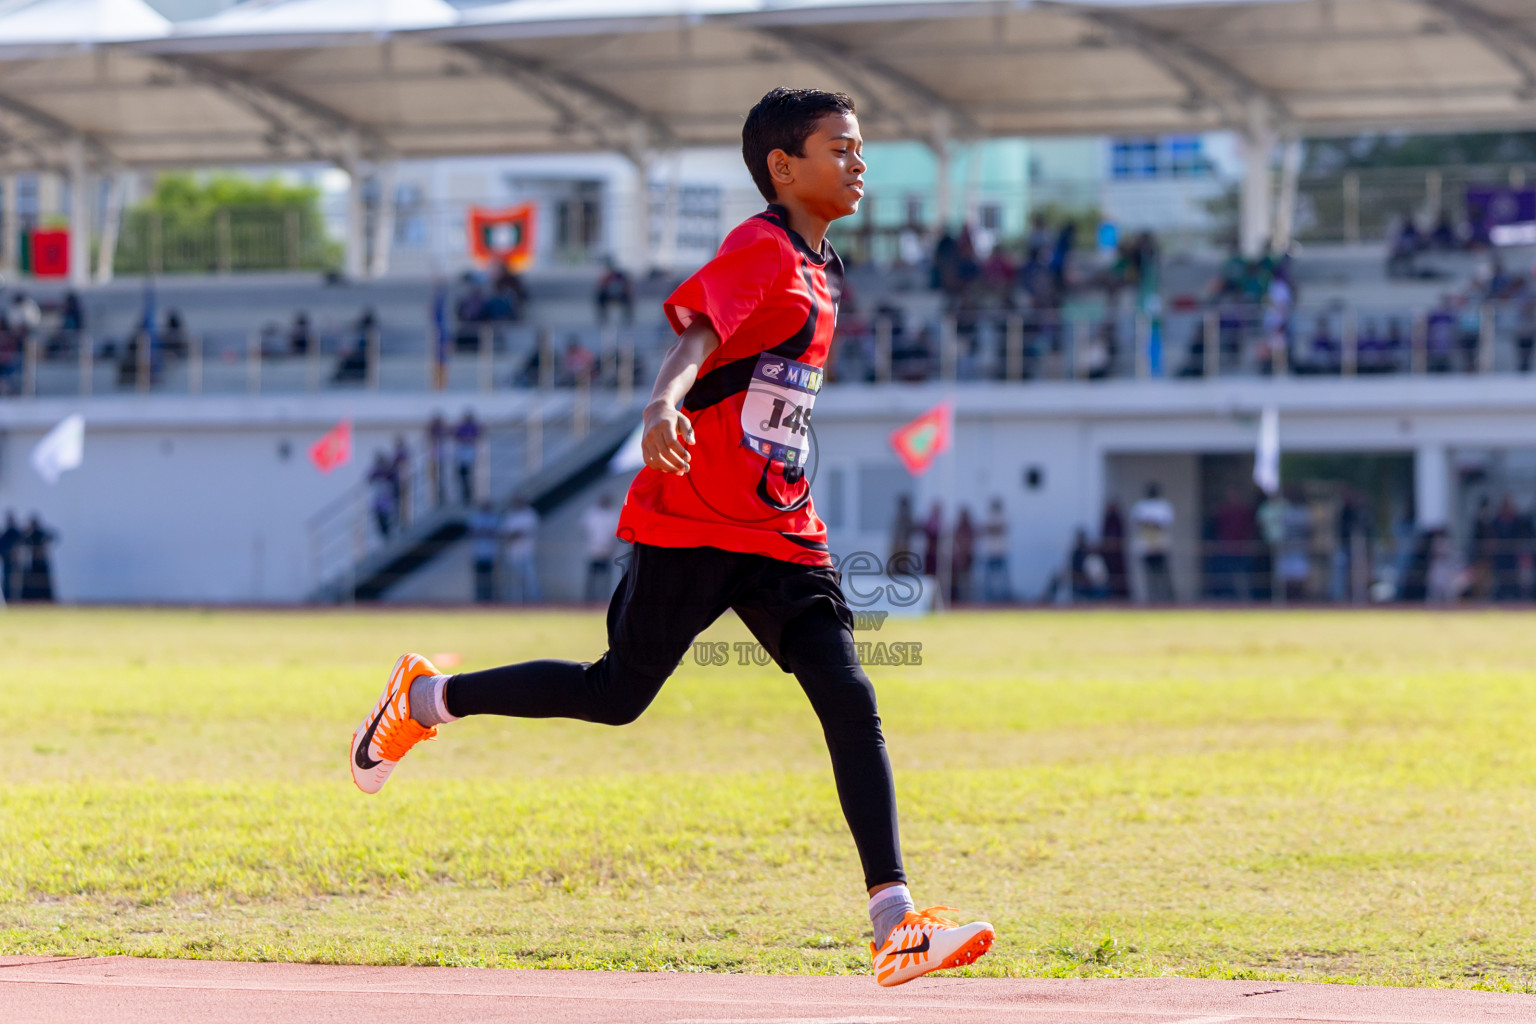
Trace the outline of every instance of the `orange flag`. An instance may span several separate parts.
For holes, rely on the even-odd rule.
[[[890,442],[911,475],[920,475],[928,469],[936,457],[950,447],[953,424],[953,409],[949,401],[944,401],[892,433]]]
[[[322,473],[329,473],[350,460],[352,444],[352,428],[349,420],[343,420],[316,441],[309,449],[310,459]]]

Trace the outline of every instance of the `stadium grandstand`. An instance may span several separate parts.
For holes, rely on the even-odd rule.
[[[1306,143],[1375,133],[1520,130],[1536,118],[1536,9],[1518,0],[985,0],[512,0],[508,2],[13,0],[0,3],[0,507],[39,512],[60,536],[54,566],[65,601],[470,601],[484,518],[528,505],[539,515],[538,592],[551,601],[589,598],[582,513],[625,492],[627,443],[671,334],[660,301],[758,201],[736,156],[742,110],[781,82],[847,90],[872,148],[929,168],[921,184],[874,181],[864,211],[832,234],[850,268],[827,396],[818,410],[814,495],[835,552],[918,550],[954,601],[1153,600],[1349,601],[1531,596],[1536,589],[1536,390],[1536,194],[1520,161],[1384,172],[1304,168]],[[319,214],[217,207],[191,228],[149,201],[157,174],[184,170],[279,174],[315,184]],[[1076,199],[1018,158],[1016,183],[983,189],[983,147],[1007,140],[1133,139],[1110,153],[1120,199]],[[912,475],[887,443],[891,432],[946,401],[954,408],[953,445],[926,474]],[[50,482],[30,467],[41,438],[74,413],[85,418],[84,461]],[[1176,224],[1148,218],[1149,180],[1165,158],[1188,215]],[[1158,149],[1157,138],[1228,138],[1228,167]],[[527,249],[508,264],[475,250],[505,235]],[[1273,494],[1255,493],[1254,460],[1278,466]],[[678,166],[705,167],[711,190],[683,188]]]

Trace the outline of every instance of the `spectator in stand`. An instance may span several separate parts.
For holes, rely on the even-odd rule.
[[[1482,330],[1482,320],[1480,304],[1469,297],[1463,297],[1458,317],[1458,332],[1462,371],[1468,374],[1478,372]]]
[[[1143,571],[1146,600],[1153,603],[1171,603],[1176,599],[1171,576],[1170,558],[1175,517],[1173,506],[1161,493],[1160,486],[1154,482],[1147,485],[1144,497],[1133,506],[1130,518]]]
[[[930,513],[922,528],[925,545],[923,557],[923,575],[937,578],[940,562],[940,549],[943,532],[943,510],[941,501],[934,501],[931,507]]]
[[[594,300],[599,324],[607,325],[610,307],[618,307],[622,315],[622,321],[626,326],[633,323],[634,305],[634,289],[632,281],[626,273],[618,267],[612,258],[608,257],[604,260],[605,270],[599,281]]]
[[[1008,558],[1008,524],[1001,497],[993,497],[990,502],[988,515],[982,524],[980,534],[980,551],[983,561],[983,599],[990,603],[1006,603],[1012,600]]]
[[[462,323],[478,323],[486,319],[485,310],[485,298],[481,284],[470,277],[464,292],[460,297],[455,308],[456,319]]]
[[[596,355],[582,343],[579,335],[572,334],[568,338],[558,377],[559,386],[574,386],[584,383],[590,384],[594,376],[596,365]]]
[[[20,597],[22,601],[52,603],[55,599],[51,574],[51,545],[58,541],[58,534],[44,526],[38,515],[34,513],[21,540],[27,549],[28,559],[23,578]]]
[[[897,244],[897,259],[900,266],[904,268],[920,267],[926,262],[927,256],[923,244],[920,228],[916,224],[910,223],[899,232]]]
[[[1071,253],[1075,246],[1076,224],[1069,220],[1059,229],[1051,254],[1048,267],[1053,289],[1058,301],[1067,295],[1067,277],[1070,266]]]
[[[1428,242],[1429,246],[1439,250],[1448,251],[1459,249],[1461,245],[1460,237],[1447,212],[1442,211],[1435,225],[1430,234]]]
[[[1287,275],[1276,275],[1269,280],[1265,288],[1262,326],[1264,337],[1264,348],[1260,355],[1260,360],[1264,373],[1273,373],[1282,353],[1290,353],[1293,334],[1294,293]]]
[[[448,456],[450,432],[441,412],[435,412],[429,422],[427,429],[427,466],[431,491],[435,504],[440,507],[447,502]]]
[[[17,589],[23,534],[16,520],[14,510],[7,510],[3,531],[0,531],[0,593],[7,603],[17,599]]]
[[[446,280],[439,275],[434,275],[432,286],[432,297],[429,309],[432,370],[432,388],[439,391],[447,389],[450,362],[454,343],[454,333],[448,316],[449,289]]]
[[[1115,321],[1110,319],[1098,324],[1091,331],[1086,355],[1083,364],[1088,380],[1105,380],[1112,375],[1118,355],[1118,331]]]
[[[1303,600],[1308,597],[1311,572],[1311,555],[1314,527],[1311,511],[1304,494],[1299,488],[1291,487],[1284,492],[1281,507],[1282,538],[1279,548],[1277,570],[1286,601]]]
[[[903,493],[898,496],[892,529],[887,568],[888,573],[903,567],[901,563],[908,561],[914,553],[913,543],[916,530],[911,498],[908,494]]]
[[[972,576],[974,568],[976,539],[975,527],[968,507],[962,506],[959,511],[952,539],[950,593],[950,603],[969,602],[972,598]]]
[[[984,290],[1002,309],[1013,309],[1013,287],[1017,272],[1002,245],[994,245],[984,263],[982,269],[982,281]]]
[[[1234,242],[1215,280],[1210,285],[1208,299],[1213,303],[1218,303],[1224,300],[1241,300],[1244,288],[1244,280],[1248,267],[1248,261],[1243,257],[1240,247]]]
[[[1037,213],[1032,216],[1031,228],[1027,237],[1025,259],[1026,263],[1037,263],[1043,265],[1048,261],[1053,239],[1045,214]]]
[[[1333,374],[1341,371],[1342,343],[1333,334],[1328,318],[1320,314],[1316,319],[1306,358],[1298,361],[1298,365],[1293,370],[1298,373]]]
[[[314,343],[311,325],[307,312],[301,310],[295,313],[288,335],[288,348],[291,355],[297,357],[303,357],[309,354]]]
[[[1233,488],[1228,493],[1225,501],[1216,513],[1213,566],[1215,577],[1208,589],[1212,596],[1251,600],[1254,596],[1253,563],[1261,543],[1255,509],[1245,498],[1241,489]]]
[[[83,307],[78,293],[71,288],[65,292],[60,310],[60,329],[66,332],[73,333],[85,329],[85,317]]]
[[[1492,522],[1492,596],[1495,601],[1512,601],[1521,599],[1520,561],[1528,540],[1523,519],[1519,514],[1512,498],[1506,493]]]
[[[1104,558],[1108,577],[1109,597],[1121,600],[1128,599],[1130,594],[1130,582],[1126,557],[1125,526],[1123,517],[1117,503],[1109,502],[1105,507],[1100,530],[1100,548]]]
[[[975,234],[968,223],[962,227],[956,242],[955,255],[955,272],[954,285],[949,291],[949,297],[957,306],[969,296],[981,275],[981,265],[976,244]]]
[[[539,516],[526,500],[520,498],[515,500],[502,522],[501,529],[506,545],[508,575],[505,598],[520,604],[530,604],[540,602],[540,592],[536,562]]]
[[[367,480],[370,496],[370,505],[380,537],[387,540],[391,534],[398,493],[389,455],[382,450],[376,453]]]
[[[484,299],[479,318],[484,321],[517,321],[522,319],[529,295],[520,275],[503,265],[496,269],[489,296]]]
[[[471,504],[475,494],[475,478],[479,444],[483,432],[471,409],[467,409],[454,431],[454,451],[455,463],[460,485],[460,500],[465,505]]]
[[[1071,585],[1071,595],[1074,601],[1100,601],[1109,596],[1108,571],[1103,554],[1092,545],[1085,530],[1079,527],[1074,533],[1074,543],[1069,562],[1069,570]]]
[[[41,310],[36,301],[30,298],[25,292],[17,291],[12,297],[10,306],[6,315],[6,327],[20,349],[24,346],[27,340],[41,325]]]
[[[936,242],[931,263],[931,289],[950,293],[957,291],[959,278],[957,248],[959,242],[946,228]]]
[[[1515,342],[1517,370],[1523,375],[1532,372],[1533,357],[1536,353],[1536,297],[1527,294],[1519,303],[1516,325]]]
[[[167,311],[161,335],[161,348],[166,356],[172,358],[186,358],[190,350],[190,341],[182,315],[178,309],[172,308]]]
[[[1489,497],[1484,495],[1479,500],[1472,524],[1468,565],[1468,571],[1473,584],[1473,590],[1480,595],[1492,592],[1493,561],[1496,551],[1493,523],[1494,515]]]
[[[1418,229],[1414,216],[1410,212],[1404,214],[1399,225],[1392,238],[1389,250],[1386,273],[1389,278],[1411,278],[1418,275],[1414,264],[1416,256],[1425,246],[1425,240]]]
[[[380,329],[376,312],[370,306],[361,313],[354,327],[353,336],[332,377],[332,383],[359,383],[368,379],[370,362],[373,357],[373,343]]]
[[[1386,342],[1379,332],[1375,319],[1367,318],[1361,322],[1357,333],[1356,350],[1357,372],[1363,374],[1374,374],[1388,372],[1392,368],[1386,357]]]
[[[475,602],[488,603],[496,599],[495,576],[496,565],[499,549],[499,518],[489,502],[481,502],[471,513],[468,524],[474,570]]]
[[[1421,551],[1415,552],[1415,562],[1424,561],[1424,599],[1431,605],[1450,605],[1458,602],[1468,589],[1469,579],[1455,545],[1442,527],[1423,533],[1420,542]]]
[[[1384,364],[1391,369],[1383,372],[1399,372],[1405,367],[1405,355],[1408,351],[1409,345],[1399,318],[1393,317],[1388,320],[1386,335],[1383,344]]]
[[[394,521],[399,526],[404,526],[411,520],[413,513],[410,503],[412,491],[410,452],[403,435],[397,435],[390,463],[391,480],[395,493]]]
[[[581,522],[584,535],[587,566],[583,600],[588,603],[607,601],[612,592],[611,569],[618,543],[616,535],[620,513],[611,494],[604,494],[583,512]]]
[[[64,295],[60,309],[60,322],[59,329],[49,340],[45,348],[45,358],[67,357],[75,351],[75,343],[81,336],[85,326],[85,315],[79,295],[71,288]]]
[[[1426,325],[1426,360],[1429,373],[1449,373],[1453,366],[1454,353],[1457,346],[1457,317],[1455,311],[1456,301],[1454,295],[1441,295],[1440,305],[1428,314]]]

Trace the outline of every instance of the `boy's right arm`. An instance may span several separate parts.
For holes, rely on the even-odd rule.
[[[691,456],[686,446],[695,443],[691,423],[677,407],[697,378],[699,369],[707,357],[721,345],[720,337],[706,316],[695,317],[666,355],[659,370],[650,401],[644,410],[642,428],[642,451],[646,465],[661,472],[681,474],[688,472]]]

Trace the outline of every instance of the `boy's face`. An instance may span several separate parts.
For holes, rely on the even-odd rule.
[[[803,146],[804,156],[795,156],[776,149],[767,158],[779,201],[792,200],[808,213],[828,221],[848,216],[856,212],[863,195],[863,175],[867,167],[862,158],[862,139],[857,119],[853,114],[838,113],[824,116]]]

